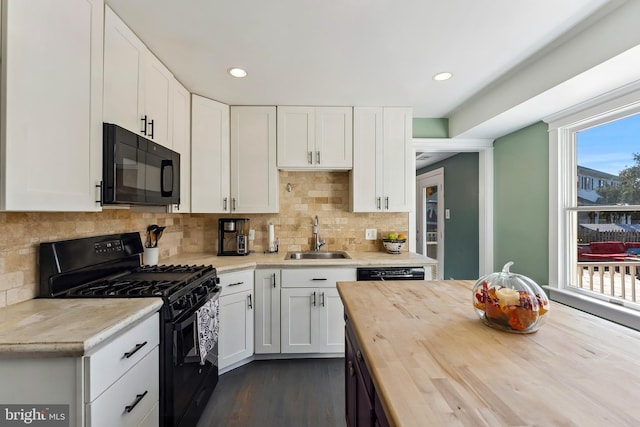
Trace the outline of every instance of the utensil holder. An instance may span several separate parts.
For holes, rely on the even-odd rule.
[[[159,254],[159,248],[157,247],[144,247],[143,260],[143,264],[145,265],[154,266],[158,264]]]

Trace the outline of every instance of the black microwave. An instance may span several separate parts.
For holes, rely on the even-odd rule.
[[[103,165],[102,204],[111,205],[123,204],[128,205],[168,205],[180,203],[180,154],[173,151],[135,133],[114,124],[103,123]]]

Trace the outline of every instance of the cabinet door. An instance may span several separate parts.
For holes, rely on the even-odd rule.
[[[319,294],[318,290],[313,288],[282,288],[281,293],[282,314],[281,323],[281,347],[282,353],[312,353],[316,351],[316,346],[318,329],[317,324],[318,309],[317,309]]]
[[[255,277],[255,353],[258,354],[280,353],[280,288],[280,270],[273,270],[255,270]]]
[[[247,291],[220,297],[220,325],[219,348],[219,370],[240,361],[253,355],[253,326],[254,322],[253,317],[253,292]]]
[[[383,190],[383,210],[391,212],[405,212],[411,210],[415,184],[415,173],[413,151],[411,143],[412,137],[412,114],[410,108],[397,108],[384,108],[384,135],[383,139],[384,143],[382,152],[384,185]]]
[[[351,196],[350,203],[352,212],[372,212],[381,211],[382,207],[381,195],[383,178],[382,173],[382,149],[383,127],[383,113],[382,108],[361,108],[355,107],[353,114],[353,149],[354,153],[353,160],[353,167],[350,178]]]
[[[5,37],[2,41],[2,118],[2,155],[1,208],[5,210],[28,211],[100,211],[96,186],[101,179],[102,127],[103,29],[104,6],[101,0],[72,0],[61,2],[49,0],[5,2],[2,25]]]
[[[196,213],[230,213],[230,156],[229,133],[229,106],[197,95],[192,95],[192,101],[191,142],[192,146],[191,157],[191,212]]]
[[[282,168],[305,169],[315,167],[315,107],[279,106],[277,110],[277,167]]]
[[[339,353],[344,352],[344,341],[345,337],[344,332],[345,325],[344,320],[344,308],[337,289],[334,288],[318,289],[319,294],[318,341],[318,346],[316,351],[323,353]]]
[[[407,212],[412,208],[415,183],[415,171],[411,141],[412,137],[412,115],[411,108],[393,107],[383,108],[354,108],[354,160],[350,184],[351,194],[351,211],[356,212]]]
[[[353,165],[352,159],[353,151],[353,135],[352,128],[353,124],[352,111],[352,107],[316,107],[315,138],[314,166],[317,168],[328,169],[352,169]]]
[[[189,213],[191,208],[191,131],[190,126],[191,120],[190,101],[191,103],[190,94],[185,87],[180,84],[177,80],[173,79],[172,90],[172,116],[173,120],[172,127],[172,149],[180,154],[180,204],[177,208],[176,212],[185,213]]]
[[[240,107],[231,107],[231,129],[230,133],[231,143],[231,212],[238,213],[278,213],[278,171],[276,165],[276,107]]]
[[[104,122],[117,124],[139,135],[143,129],[142,118],[144,107],[143,90],[144,62],[147,49],[143,43],[107,5],[105,9],[104,48]]]
[[[355,350],[347,333],[345,336],[345,407],[346,423],[347,427],[357,427],[357,394],[358,380],[356,376],[356,371]]]
[[[144,114],[147,118],[147,128],[146,137],[155,141],[164,146],[171,147],[171,142],[170,137],[173,133],[171,128],[172,122],[171,117],[173,76],[170,72],[150,51],[146,50],[144,72]]]

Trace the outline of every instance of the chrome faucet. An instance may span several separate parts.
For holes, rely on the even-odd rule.
[[[313,227],[314,243],[314,251],[320,251],[320,248],[326,244],[325,240],[324,242],[319,240],[318,225],[318,217],[316,214]]]

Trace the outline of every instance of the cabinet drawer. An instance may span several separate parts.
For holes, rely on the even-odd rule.
[[[159,400],[159,387],[158,362],[159,352],[157,346],[123,376],[94,401],[86,406],[88,423],[91,427],[102,426],[108,427],[117,426],[123,427],[138,426],[152,410]],[[160,420],[147,420],[148,425],[157,424]]]
[[[253,292],[253,280],[254,274],[253,270],[247,270],[241,271],[219,274],[220,286],[222,287],[221,296],[231,295],[240,292],[249,291]]]
[[[87,357],[85,362],[86,376],[87,380],[85,401],[91,402],[154,348],[158,346],[159,340],[159,314],[157,313],[150,317],[105,345],[93,354]],[[158,371],[153,374],[157,377]]]
[[[310,268],[308,269],[283,269],[281,275],[281,285],[283,288],[292,287],[335,287],[337,281],[356,281],[356,270],[353,268]]]

